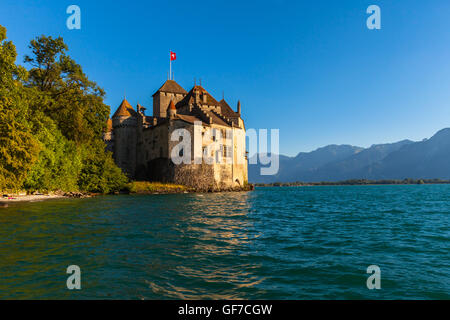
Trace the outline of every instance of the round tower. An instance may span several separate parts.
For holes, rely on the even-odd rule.
[[[131,178],[134,178],[136,167],[136,157],[137,135],[137,114],[133,108],[126,99],[124,99],[112,118],[113,131],[114,135],[114,158],[117,165],[122,169],[125,174]]]

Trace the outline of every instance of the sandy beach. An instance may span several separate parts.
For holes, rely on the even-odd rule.
[[[27,202],[31,202],[48,200],[55,199],[67,198],[67,196],[61,195],[56,195],[52,194],[54,195],[14,195],[6,197],[1,197],[0,200],[0,207],[4,207],[8,205],[8,203]]]

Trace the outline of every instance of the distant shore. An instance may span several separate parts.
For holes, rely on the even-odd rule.
[[[356,180],[349,180],[333,182],[326,182],[328,181],[320,182],[288,182],[284,183],[280,182],[272,183],[255,183],[255,187],[285,187],[308,186],[334,186],[357,185],[413,185],[436,184],[450,184],[450,180],[432,179],[415,179],[393,180],[367,180],[363,179],[359,180],[355,179]]]

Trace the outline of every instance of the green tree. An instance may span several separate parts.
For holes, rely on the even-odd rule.
[[[103,103],[105,92],[94,82],[89,80],[83,71],[81,66],[67,55],[68,48],[61,37],[55,39],[43,35],[30,42],[31,56],[25,56],[25,62],[31,65],[27,86],[36,88],[41,92],[41,96],[36,107],[40,108],[44,113],[55,121],[59,129],[69,140],[73,140],[78,144],[89,142],[94,139],[98,139],[104,131],[110,111],[110,107]]]
[[[39,112],[34,112],[33,119],[34,121],[33,132],[40,142],[41,150],[37,161],[28,175],[24,185],[27,190],[41,190],[52,191],[56,190],[69,191],[74,191],[78,190],[78,177],[81,171],[82,165],[82,160],[81,155],[73,141],[69,141],[58,129],[53,120]]]
[[[95,82],[89,80],[79,65],[67,55],[68,47],[60,37],[55,39],[51,37],[41,36],[30,42],[30,48],[33,54],[25,57],[25,62],[31,65],[30,75],[26,84],[28,88],[35,90],[36,96],[33,108],[37,113],[41,112],[53,120],[57,127],[44,134],[39,135],[40,140],[47,150],[40,155],[39,164],[28,181],[28,186],[65,189],[72,188],[74,183],[73,174],[76,174],[78,189],[85,191],[107,193],[119,190],[126,184],[127,178],[115,164],[110,154],[105,152],[105,145],[102,138],[110,111],[109,107],[103,101],[105,93]],[[66,180],[58,181],[57,176],[65,176]],[[41,125],[37,132],[45,132]],[[58,130],[62,133],[63,137],[57,135]]]
[[[27,94],[22,85],[21,81],[27,78],[27,73],[25,69],[16,65],[15,63],[17,55],[15,47],[11,41],[6,41],[6,28],[0,25],[0,190],[16,190],[21,188],[22,184],[28,173],[37,159],[39,149],[39,145],[31,131],[31,125],[27,118],[29,100]]]
[[[121,169],[116,166],[110,152],[104,152],[97,146],[91,146],[85,150],[85,154],[83,162],[83,166],[78,183],[81,189],[86,191],[104,193],[109,193],[123,189],[128,181],[127,177],[122,173]]]

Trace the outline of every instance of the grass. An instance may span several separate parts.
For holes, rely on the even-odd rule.
[[[134,181],[127,184],[127,190],[131,193],[178,193],[191,191],[191,189],[185,186],[181,185],[167,183],[153,182],[138,181]]]

